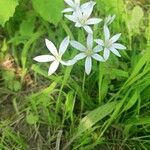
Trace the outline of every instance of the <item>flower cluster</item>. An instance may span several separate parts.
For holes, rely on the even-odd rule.
[[[67,5],[68,3],[69,7],[63,10],[62,13],[68,13],[64,15],[67,19],[75,23],[75,27],[79,28],[83,28],[87,33],[87,41],[86,46],[85,46],[77,41],[71,40],[67,36],[62,42],[58,50],[57,49],[53,43],[47,39],[45,41],[47,47],[52,55],[43,55],[35,57],[34,60],[40,62],[52,62],[49,68],[48,75],[50,75],[54,73],[57,69],[59,65],[60,64],[68,66],[73,65],[82,59],[85,59],[85,73],[89,75],[91,71],[92,67],[92,59],[93,59],[100,62],[105,62],[109,57],[111,52],[116,55],[116,56],[121,57],[121,56],[118,50],[124,50],[127,48],[121,44],[117,43],[117,42],[121,35],[121,33],[119,33],[111,37],[109,28],[108,26],[114,21],[115,17],[110,15],[104,20],[103,32],[104,34],[104,39],[94,39],[93,32],[91,25],[99,24],[102,20],[103,19],[97,18],[91,18],[91,15],[93,10],[96,3],[92,1],[87,2],[83,4],[80,3],[80,0],[64,0]],[[81,52],[78,54],[71,60],[66,61],[62,60],[62,57],[69,45],[69,44],[74,48]],[[104,55],[102,56],[100,55],[100,51]],[[95,44],[96,46],[93,45]]]

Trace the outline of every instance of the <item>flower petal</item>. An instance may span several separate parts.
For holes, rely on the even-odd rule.
[[[114,48],[112,48],[114,47],[110,48],[111,52],[115,54],[116,56],[121,57],[120,53]]]
[[[72,0],[64,0],[66,4],[67,3],[69,6],[74,7],[75,4],[74,3]]]
[[[57,69],[59,65],[59,63],[56,59],[54,62],[53,61],[49,68],[48,75],[50,75],[54,73]]]
[[[59,49],[59,54],[62,56],[65,52],[66,51],[69,44],[69,36],[65,38],[64,39],[61,43]]]
[[[85,20],[89,18],[93,10],[94,6],[96,3],[90,3],[83,11],[83,16],[85,19]]]
[[[73,8],[67,8],[63,10],[62,13],[73,12],[74,11]]]
[[[57,50],[55,46],[52,42],[47,39],[45,39],[45,42],[47,47],[51,53],[55,56],[58,54]]]
[[[92,67],[92,61],[91,57],[87,57],[85,61],[85,71],[87,75],[89,75],[91,71]]]
[[[106,48],[104,50],[104,56],[103,56],[106,61],[109,57],[110,55],[110,50]]]
[[[80,60],[86,57],[85,53],[80,53],[78,54],[73,58],[75,62],[76,61]]]
[[[101,19],[95,18],[91,18],[87,20],[85,24],[90,25],[97,24],[101,22],[103,20]]]
[[[93,54],[92,57],[93,58],[98,61],[104,62],[105,61],[103,57],[98,54]]]
[[[75,25],[75,27],[79,27],[78,28],[82,26],[81,23],[77,22]]]
[[[84,30],[85,29],[87,33],[92,34],[93,34],[93,32],[91,28],[92,27],[87,26],[83,26]]]
[[[76,18],[78,18],[78,20],[82,20],[83,19],[83,15],[80,7],[77,7],[76,10],[73,15],[75,15]]]
[[[50,62],[55,60],[55,57],[50,55],[39,55],[41,56],[37,56],[33,58],[35,61],[40,62]]]
[[[92,50],[96,53],[102,51],[103,49],[101,45],[98,45]]]
[[[124,49],[125,51],[126,47],[123,45],[118,43],[114,43],[113,46],[115,49]]]
[[[105,25],[104,26],[104,31],[105,41],[109,40],[110,36],[110,32],[108,27]]]
[[[86,49],[87,48],[80,43],[76,41],[70,41],[71,46],[75,48],[80,51],[85,51]]]
[[[84,13],[85,9],[87,9],[88,6],[92,4],[93,5],[97,4],[95,3],[97,2],[89,1],[91,2],[87,2],[81,5],[81,9]]]
[[[112,43],[114,43],[120,38],[121,34],[122,33],[120,33],[115,35],[110,39]]]
[[[78,21],[75,15],[64,15],[65,17],[71,21],[75,22],[79,22]]]
[[[60,61],[61,64],[66,66],[70,66],[75,64],[77,62],[75,61],[72,59],[73,60],[64,61]]]
[[[94,41],[101,46],[104,46],[104,41],[100,39],[98,39],[94,40]]]
[[[88,34],[87,39],[87,47],[88,49],[92,49],[93,47],[93,35],[92,34]]]

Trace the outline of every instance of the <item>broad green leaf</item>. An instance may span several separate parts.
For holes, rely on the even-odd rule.
[[[116,106],[116,102],[110,102],[112,103],[108,103],[99,107],[92,111],[86,116],[82,119],[78,128],[78,133],[80,134],[89,129],[99,121],[108,115],[114,110]]]
[[[130,28],[133,33],[140,33],[139,28],[141,21],[144,15],[144,13],[141,7],[139,6],[135,6],[132,11],[131,17],[131,21],[130,19],[129,24]]]
[[[40,15],[44,20],[54,24],[56,24],[61,20],[62,16],[61,12],[63,9],[64,4],[63,0],[32,0],[33,6],[34,8]]]
[[[7,21],[8,21],[10,17],[12,17],[15,11],[15,9],[18,4],[18,0],[0,0],[0,26],[1,24],[4,28],[4,26],[6,22]]]

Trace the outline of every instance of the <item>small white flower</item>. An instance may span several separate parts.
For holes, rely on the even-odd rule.
[[[97,45],[94,49],[93,46],[93,36],[92,34],[88,34],[87,40],[87,44],[86,47],[80,43],[76,41],[70,41],[70,44],[75,48],[80,51],[82,52],[78,54],[74,57],[73,62],[76,62],[82,59],[86,58],[85,61],[85,70],[86,74],[88,74],[89,75],[91,71],[92,67],[92,58],[98,61],[104,61],[103,57],[98,54],[97,53],[101,51],[102,51],[102,46]]]
[[[91,25],[97,24],[101,22],[102,20],[103,19],[95,18],[88,18],[90,17],[93,10],[93,8],[96,3],[94,2],[89,2],[84,4],[80,7],[82,8],[78,7],[76,10],[72,15],[65,15],[66,18],[74,22],[75,22],[75,27],[79,27],[77,28],[83,27],[86,31],[88,33],[93,34],[93,32],[90,26]]]
[[[113,22],[116,17],[115,15],[111,16],[110,14],[108,17],[107,16],[104,22],[104,25],[109,25]]]
[[[75,1],[71,0],[64,0],[66,4],[68,4],[70,7],[63,10],[62,13],[72,12],[75,11],[79,6],[80,8],[80,0],[73,0]]]
[[[57,69],[60,63],[64,65],[70,66],[68,65],[73,65],[73,62],[67,61],[67,62],[62,60],[62,56],[65,52],[66,51],[69,44],[69,37],[67,37],[61,42],[58,52],[57,49],[53,43],[47,39],[45,39],[45,42],[48,49],[51,53],[53,55],[44,55],[36,56],[34,59],[35,61],[40,62],[52,62],[49,68],[48,75],[50,75],[54,73]]]
[[[110,38],[110,32],[107,26],[105,24],[104,27],[104,35],[105,37],[104,41],[100,39],[95,40],[95,42],[101,46],[105,47],[104,48],[104,58],[106,61],[109,57],[110,56],[110,52],[111,52],[118,56],[118,57],[122,57],[121,56],[118,51],[117,49],[125,50],[127,48],[123,45],[118,43],[114,43],[120,38],[121,34],[122,33],[117,34]]]

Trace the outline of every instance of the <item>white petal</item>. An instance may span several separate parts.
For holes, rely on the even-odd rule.
[[[120,33],[115,35],[110,39],[112,43],[114,43],[120,38],[121,34],[122,33]]]
[[[75,17],[79,19],[77,20],[82,20],[83,19],[83,15],[81,10],[80,7],[77,7],[75,13],[74,11],[74,15],[77,16]]]
[[[115,49],[125,49],[127,48],[123,45],[118,43],[114,43],[113,46]]]
[[[67,8],[63,10],[62,13],[72,12],[73,10],[73,8]]]
[[[90,3],[83,11],[83,15],[85,19],[85,20],[89,18],[93,10],[93,8],[95,4],[96,3]]]
[[[87,74],[88,76],[90,74],[92,67],[92,61],[91,57],[87,57],[85,61],[85,71]]]
[[[85,24],[90,25],[97,24],[101,22],[102,20],[103,19],[94,18],[90,18],[92,19],[88,19]]]
[[[97,42],[96,43],[102,46],[104,46],[104,41],[100,39],[97,39],[93,41]]]
[[[109,58],[110,54],[110,50],[105,48],[104,51],[104,59],[107,60]]]
[[[45,42],[47,47],[51,53],[55,56],[58,54],[57,50],[55,46],[52,42],[47,39],[45,39]]]
[[[109,40],[110,36],[110,32],[107,26],[105,25],[104,24],[104,29],[105,41]]]
[[[38,62],[50,62],[55,60],[55,57],[50,55],[40,55],[42,56],[37,56],[34,58],[33,59]]]
[[[80,43],[76,41],[70,41],[71,46],[77,49],[78,50],[83,51],[87,50],[85,49],[87,48]]]
[[[75,15],[64,15],[65,17],[71,21],[75,22],[79,22],[78,21]]]
[[[59,54],[62,56],[65,52],[66,51],[69,44],[69,36],[65,38],[61,43],[59,49]]]
[[[56,59],[54,62],[53,61],[49,68],[48,75],[50,75],[54,73],[57,69],[59,65],[59,63]]]
[[[93,54],[92,57],[93,58],[98,61],[100,61],[104,62],[105,61],[103,57],[98,54]]]
[[[74,7],[75,4],[74,3],[72,0],[64,0],[69,6]]]
[[[80,60],[86,57],[85,53],[79,53],[81,54],[77,54],[73,59],[76,61]]]
[[[88,49],[92,49],[93,47],[93,35],[92,34],[88,34],[87,39],[87,47]]]
[[[92,27],[87,26],[83,26],[84,30],[85,29],[87,33],[92,34],[93,34],[93,32],[91,28]]]
[[[84,11],[85,11],[85,10],[88,6],[92,4],[94,6],[96,3],[92,1],[88,2],[87,2],[81,5],[81,10]]]
[[[75,25],[75,27],[81,27],[82,26],[81,23],[77,22]]]
[[[102,46],[98,45],[92,50],[96,53],[99,52],[103,50]]]
[[[114,48],[112,48],[114,47],[110,48],[111,52],[115,54],[116,56],[121,57],[120,53]]]
[[[60,61],[61,64],[66,66],[70,66],[75,64],[77,62],[73,60],[69,60],[67,61]]]

